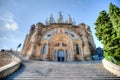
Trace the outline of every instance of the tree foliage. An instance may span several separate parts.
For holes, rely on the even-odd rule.
[[[110,4],[109,11],[110,19],[113,25],[113,26],[117,33],[117,37],[119,37],[120,39],[120,8],[119,8],[111,3]]]
[[[101,11],[95,23],[96,28],[94,29],[96,29],[96,33],[95,33],[99,41],[101,41],[104,46],[104,55],[106,59],[110,60],[115,63],[120,65],[119,62],[120,64],[119,59],[120,61],[120,9],[116,6],[111,3],[110,4],[109,12],[108,14],[105,10]]]

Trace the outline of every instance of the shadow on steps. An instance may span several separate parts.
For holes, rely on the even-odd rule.
[[[7,78],[1,79],[4,80],[15,80],[13,79],[17,77],[25,70],[25,66],[22,62],[21,64],[18,70],[17,70],[11,74],[6,77]]]

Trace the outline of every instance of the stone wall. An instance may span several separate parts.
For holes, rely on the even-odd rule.
[[[117,65],[109,61],[104,58],[102,61],[103,65],[107,70],[116,75],[120,77],[120,66]]]
[[[11,58],[12,56],[4,51],[5,52],[0,52],[0,67],[7,65],[7,64],[11,63]]]
[[[24,55],[28,58],[26,59],[40,59],[44,60],[51,56],[52,61],[54,59],[53,56],[54,51],[51,51],[51,50],[56,48],[54,47],[55,43],[53,46],[52,42],[54,43],[56,42],[52,41],[51,42],[50,44],[50,38],[49,40],[43,37],[46,35],[50,34],[52,30],[56,30],[57,28],[57,33],[53,34],[52,35],[53,40],[54,40],[56,39],[54,38],[53,38],[55,34],[61,34],[66,35],[68,36],[66,37],[61,37],[64,38],[63,41],[60,40],[62,39],[59,39],[61,36],[58,35],[57,35],[58,37],[59,40],[56,40],[57,42],[65,42],[65,45],[67,42],[67,49],[71,56],[69,56],[69,60],[71,57],[71,60],[76,60],[74,59],[81,60],[91,60],[91,56],[95,51],[95,47],[96,49],[94,42],[91,31],[90,32],[90,27],[86,25],[83,23],[79,24],[81,25],[76,26],[71,24],[65,23],[53,23],[49,25],[47,25],[47,26],[41,23],[37,23],[39,24],[33,25],[31,26],[30,33],[27,35],[23,46],[22,53]],[[48,43],[46,43],[47,45],[47,54],[44,55],[42,52],[43,52],[43,46],[47,40]],[[74,45],[78,44],[79,48],[80,55],[76,54],[76,46]],[[69,37],[73,40],[72,41],[70,45],[69,46],[69,42],[65,41],[65,39],[69,41],[71,40],[67,38],[67,37]],[[74,38],[76,38],[75,40],[70,37],[71,35],[73,36],[76,35]],[[69,32],[68,34],[63,31],[67,30],[66,31],[68,30]],[[60,48],[60,47],[56,49],[64,49],[64,47]]]
[[[10,62],[5,65],[1,67],[0,68],[0,79],[1,79],[9,75],[18,69],[20,65],[21,61],[19,58],[9,53],[4,52],[4,54],[8,55],[6,56],[7,58],[7,60],[5,60]],[[8,58],[8,56],[9,56],[9,57]]]

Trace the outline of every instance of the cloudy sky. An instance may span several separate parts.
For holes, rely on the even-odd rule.
[[[119,7],[120,7],[120,0],[0,0],[0,49],[11,49],[15,50],[18,44],[21,43],[23,44],[26,34],[29,33],[30,26],[39,22],[45,23],[46,18],[48,18],[51,14],[51,12],[56,20],[57,18],[58,12],[61,11],[64,18],[64,21],[68,15],[68,14],[72,15],[70,16],[75,19],[77,25],[81,23],[85,23],[85,24],[90,26],[94,39],[97,48],[98,47],[103,47],[101,43],[99,42],[95,36],[95,26],[94,24],[101,10],[105,10],[108,11],[109,7],[109,3],[111,2]],[[20,47],[19,51],[21,49]]]

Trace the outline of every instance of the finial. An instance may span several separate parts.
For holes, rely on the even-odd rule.
[[[73,19],[73,25],[76,25],[75,19]]]
[[[55,23],[53,16],[53,15],[52,13],[49,19],[49,23]]]
[[[45,22],[46,25],[49,25],[48,18],[47,18]]]
[[[66,23],[71,23],[72,25],[73,21],[72,23],[72,19],[69,13],[68,16],[66,20]]]
[[[60,12],[62,11],[58,12],[59,13],[57,21],[59,23],[63,23],[64,21],[63,22],[63,17],[61,13],[63,12]]]

